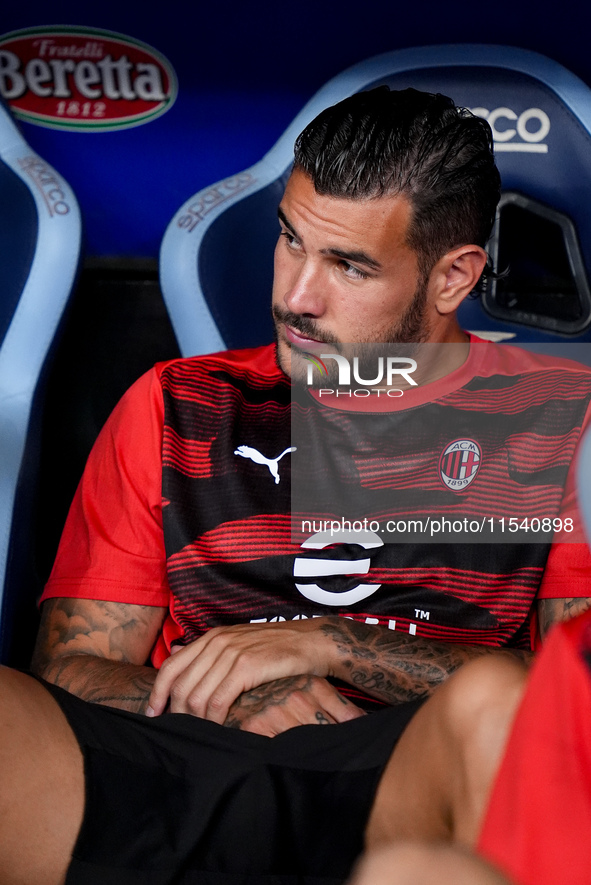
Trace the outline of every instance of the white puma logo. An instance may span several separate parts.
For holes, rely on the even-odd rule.
[[[278,470],[278,463],[285,454],[296,451],[298,447],[290,447],[286,449],[275,459],[269,459],[252,447],[243,445],[238,447],[233,454],[249,459],[256,463],[262,464],[266,464],[271,474],[274,478],[276,485],[280,482]]]

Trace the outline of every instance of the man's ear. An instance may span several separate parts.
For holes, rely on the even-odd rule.
[[[487,255],[484,249],[476,245],[464,245],[445,254],[436,264],[431,273],[430,282],[434,287],[434,304],[437,311],[440,315],[446,315],[456,311],[464,299],[474,288],[479,280],[487,260]]]

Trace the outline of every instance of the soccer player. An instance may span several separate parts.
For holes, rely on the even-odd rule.
[[[508,508],[571,530],[578,524],[571,461],[587,417],[591,388],[587,369],[478,342],[460,328],[456,310],[480,281],[500,187],[488,125],[441,96],[382,88],[357,95],[322,113],[296,140],[295,165],[280,204],[273,298],[277,343],[263,348],[159,364],[128,392],[99,437],[71,510],[45,597],[33,669],[47,684],[14,673],[5,677],[7,711],[21,698],[24,713],[14,713],[5,761],[8,796],[21,779],[28,791],[11,816],[11,862],[34,862],[22,852],[21,825],[38,834],[43,862],[59,882],[75,844],[67,881],[204,881],[205,874],[345,878],[366,837],[369,846],[399,833],[416,838],[456,838],[471,845],[531,649],[535,609],[543,636],[552,622],[588,607],[589,555],[585,544],[387,544],[373,537],[361,561],[354,541],[331,552],[291,540],[290,465],[299,456],[290,439],[290,379],[306,377],[308,352],[349,343],[441,345],[447,348],[430,382],[405,392],[401,403],[377,395],[369,405],[387,431],[373,447],[363,437],[355,461],[360,492],[374,489],[387,508],[424,483],[444,512],[482,515],[483,499],[494,517]],[[504,706],[481,702],[491,655],[500,655]],[[355,573],[342,597],[326,577]],[[453,759],[473,773],[447,787]],[[355,413],[334,409],[341,427],[354,429]],[[476,748],[462,757],[457,749],[470,735]],[[43,798],[31,820],[31,795]],[[21,749],[31,747],[29,772]]]

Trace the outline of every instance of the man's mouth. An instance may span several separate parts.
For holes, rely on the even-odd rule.
[[[284,328],[285,336],[289,343],[299,348],[305,348],[316,345],[322,345],[326,343],[323,340],[304,335],[296,330],[292,327],[284,323]]]
[[[300,349],[305,350],[311,347],[335,343],[335,339],[331,335],[322,334],[317,328],[313,319],[290,312],[282,310],[275,306],[272,311],[279,335],[281,329],[282,336],[288,345]]]

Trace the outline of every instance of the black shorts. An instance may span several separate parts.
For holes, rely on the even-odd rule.
[[[86,801],[84,817],[65,885],[247,885],[286,885],[342,882],[362,849],[363,835],[379,779],[394,745],[421,702],[392,707],[340,725],[296,727],[272,739],[228,728],[186,715],[170,714],[154,719],[87,703],[52,685],[44,683],[61,707],[80,744],[85,759]]]

